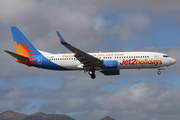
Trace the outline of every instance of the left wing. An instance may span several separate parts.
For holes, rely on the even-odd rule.
[[[74,53],[75,53],[75,56],[77,59],[78,60],[85,66],[83,67],[89,67],[100,66],[102,61],[99,59],[93,56],[78,49],[72,46],[66,42],[64,40],[61,35],[60,35],[58,31],[57,32],[57,33],[59,40],[61,43],[62,44],[67,48]]]

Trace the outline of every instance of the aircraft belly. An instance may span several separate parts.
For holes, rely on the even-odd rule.
[[[140,68],[136,65],[121,65],[120,64],[119,69],[137,69]]]
[[[77,66],[81,63],[77,62],[69,61],[64,62],[63,60],[63,62],[59,61],[54,63],[65,68],[73,70],[78,70]]]

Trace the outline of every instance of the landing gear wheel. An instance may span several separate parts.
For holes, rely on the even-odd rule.
[[[94,75],[93,73],[91,76],[92,79],[95,79],[96,77],[95,73]]]
[[[160,75],[161,73],[161,71],[158,71],[157,74]]]
[[[91,75],[95,73],[93,71],[89,71],[89,75]]]
[[[96,78],[94,67],[92,67],[89,71],[89,74],[93,80],[94,79]]]

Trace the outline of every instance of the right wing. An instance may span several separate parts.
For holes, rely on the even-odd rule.
[[[75,55],[76,59],[80,61],[84,66],[85,67],[89,67],[100,66],[102,61],[99,59],[91,55],[76,48],[72,46],[66,42],[64,40],[61,35],[60,35],[58,31],[57,32],[57,33],[59,40],[61,43],[63,45],[67,48],[74,53],[75,53]]]

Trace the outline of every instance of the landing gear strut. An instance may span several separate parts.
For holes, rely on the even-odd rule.
[[[95,71],[93,68],[91,69],[90,69],[89,74],[93,80],[94,79],[96,78]]]
[[[161,73],[161,71],[159,69],[157,73],[159,76]]]

